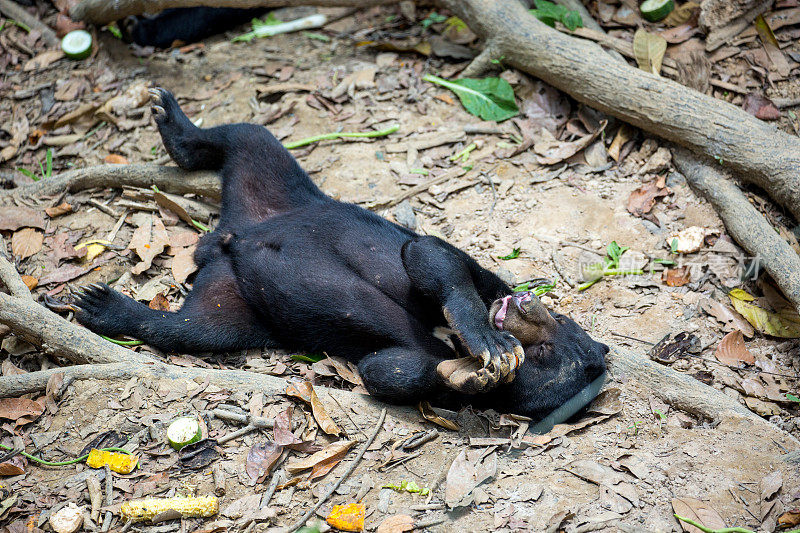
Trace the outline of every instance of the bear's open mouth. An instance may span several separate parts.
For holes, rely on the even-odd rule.
[[[507,315],[509,303],[513,301],[514,305],[516,305],[521,314],[527,314],[527,313],[521,304],[533,300],[530,291],[524,291],[505,296],[500,299],[502,303],[500,309],[495,314],[493,319],[495,327],[499,330],[503,331],[503,323]]]

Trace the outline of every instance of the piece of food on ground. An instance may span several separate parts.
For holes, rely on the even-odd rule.
[[[205,496],[201,497],[148,498],[129,501],[122,504],[120,514],[123,519],[135,522],[150,520],[154,517],[167,511],[174,510],[181,514],[181,518],[208,517],[217,514],[219,507],[218,497],[213,496]]]

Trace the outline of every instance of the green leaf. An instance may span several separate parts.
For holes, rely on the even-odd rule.
[[[612,241],[607,247],[607,255],[610,260],[609,265],[610,268],[618,268],[620,259],[623,253],[629,249],[629,247],[621,246],[616,243],[616,241]]]
[[[435,12],[433,12],[426,17],[421,23],[422,28],[427,28],[433,24],[438,23],[445,22],[448,18]]]
[[[316,354],[293,354],[289,357],[294,361],[310,363],[315,363],[320,361],[326,358],[326,355]]]
[[[52,176],[53,162],[53,153],[51,148],[48,148],[46,152],[46,168],[45,173],[43,177],[48,178]]]
[[[23,168],[17,168],[16,170],[22,173],[26,176],[30,178],[34,181],[38,181],[39,177],[35,175],[36,174],[31,171]]]
[[[284,22],[276,18],[274,14],[271,11],[263,20],[256,18],[252,19],[251,23],[253,31],[244,34],[233,38],[231,42],[250,42],[255,38],[260,36],[258,30],[264,27],[278,25]]]
[[[513,248],[512,252],[510,254],[503,256],[498,256],[499,259],[504,260],[509,260],[518,258],[520,254],[521,249],[519,248]]]
[[[555,4],[546,0],[535,0],[534,3],[537,9],[530,9],[529,12],[542,22],[554,28],[556,21],[560,22],[572,32],[579,27],[583,27],[583,23],[579,13],[573,10],[569,10],[564,6]]]
[[[513,90],[506,80],[499,78],[485,78],[481,79],[465,78],[449,81],[429,74],[423,77],[423,80],[443,86],[455,92],[467,111],[485,120],[500,122],[518,115],[519,111],[516,104]]]
[[[785,395],[787,400],[794,402],[800,403],[800,397],[798,397],[790,393],[786,393]]]
[[[568,11],[566,16],[562,17],[562,23],[571,31],[575,31],[578,27],[583,27],[583,23],[580,14],[576,11]]]
[[[775,312],[767,310],[754,304],[755,297],[740,289],[733,289],[728,294],[734,309],[738,312],[757,330],[762,333],[776,337],[787,338],[800,338],[800,317],[794,307],[785,300],[773,303],[777,308]]]
[[[122,33],[118,26],[117,26],[115,22],[113,22],[102,28],[108,31],[116,38],[121,40],[123,38]]]

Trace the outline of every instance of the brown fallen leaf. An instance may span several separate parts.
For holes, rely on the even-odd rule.
[[[89,265],[85,266],[66,264],[40,278],[39,283],[42,286],[54,283],[62,283],[73,280],[87,273],[92,270],[109,262],[111,258],[99,258]]]
[[[13,206],[11,207],[3,207],[0,211],[0,230],[8,230],[15,231],[24,227],[29,227],[41,229],[45,229],[46,225],[46,221],[39,211],[26,207],[19,207]]]
[[[140,226],[135,230],[130,242],[128,248],[135,251],[142,261],[135,265],[131,271],[134,275],[140,274],[150,267],[154,258],[164,251],[169,242],[169,238],[163,223],[158,217],[150,215],[143,219]]]
[[[28,119],[22,106],[15,106],[10,126],[4,126],[4,129],[10,130],[11,136],[6,145],[0,151],[0,162],[8,160],[15,156],[19,148],[28,137],[30,127]],[[4,208],[5,209],[15,209],[13,208]]]
[[[170,305],[164,293],[157,293],[155,297],[154,296],[147,306],[151,309],[161,311],[170,311]]]
[[[28,289],[32,291],[37,285],[38,287],[38,279],[32,276],[28,275],[21,275],[20,277],[25,285],[26,285]]]
[[[632,127],[627,124],[623,124],[618,130],[608,150],[609,156],[616,161],[620,162],[621,153],[623,146],[635,136],[636,132]]]
[[[778,525],[783,528],[787,528],[800,525],[800,508],[796,508],[786,512],[779,516],[778,521]]]
[[[173,277],[177,283],[184,283],[191,274],[197,270],[197,266],[193,259],[196,246],[189,246],[191,247],[179,248],[178,250],[174,255],[171,266]]]
[[[0,400],[0,418],[16,421],[21,418],[28,417],[38,417],[45,409],[44,403],[25,398],[5,398]]]
[[[445,502],[449,508],[470,506],[474,499],[473,493],[476,487],[496,475],[498,458],[497,453],[493,451],[486,456],[487,449],[471,448],[461,451],[449,468],[446,479]]]
[[[104,158],[104,162],[110,164],[114,164],[125,165],[129,164],[129,160],[125,157],[121,155],[115,154],[109,154]]]
[[[648,217],[644,216],[649,213],[655,205],[657,198],[668,196],[672,192],[667,188],[658,186],[657,182],[653,181],[640,187],[632,192],[629,197],[627,204],[627,211],[637,217],[652,219],[652,216]]]
[[[667,46],[667,41],[661,36],[640,28],[635,31],[632,44],[634,56],[640,69],[659,76],[664,56]]]
[[[710,529],[720,529],[726,527],[723,519],[710,505],[698,499],[692,498],[676,498],[672,500],[672,506],[675,514],[695,521]],[[679,520],[680,525],[685,533],[703,533],[700,529]]]
[[[687,40],[696,34],[700,33],[700,29],[689,24],[683,24],[661,32],[658,34],[669,43],[672,44],[678,44]]]
[[[63,51],[59,49],[55,50],[48,50],[40,53],[26,62],[23,68],[24,73],[45,68],[57,61],[65,56]]]
[[[10,459],[2,462],[0,462],[0,477],[5,476],[14,476],[24,474],[25,470],[26,462],[23,457],[16,455]]]
[[[720,321],[727,330],[740,330],[748,338],[752,338],[756,330],[744,317],[734,310],[727,306],[715,300],[708,298],[702,298],[698,304],[703,311]]]
[[[457,423],[449,419],[440,416],[434,411],[429,402],[423,401],[418,404],[418,409],[423,417],[425,419],[437,425],[453,431],[458,431],[460,428]]]
[[[764,49],[772,65],[780,76],[788,76],[792,70],[792,66],[786,58],[768,22],[764,18],[760,13],[756,18],[754,22],[755,27],[764,47]]]
[[[312,468],[310,479],[314,479],[325,474],[340,462],[356,442],[349,440],[342,440],[331,444],[319,451],[307,457],[296,460],[286,465],[286,471],[291,474],[295,474]]]
[[[762,120],[776,120],[780,118],[780,112],[773,102],[769,99],[757,93],[751,93],[746,96],[742,106],[746,112]]]
[[[752,353],[746,348],[743,335],[741,331],[737,330],[727,333],[720,342],[714,354],[717,360],[726,365],[737,367],[742,363],[755,364],[755,359]]]
[[[556,139],[546,130],[543,130],[543,135],[546,131],[550,138],[543,138],[534,143],[533,150],[538,154],[537,161],[543,165],[552,165],[568,159],[589,145],[597,138],[607,125],[607,121],[602,121],[599,128],[592,133],[572,142],[563,142]]]
[[[679,287],[688,284],[690,280],[690,269],[686,266],[665,270],[662,274],[662,281],[667,285],[673,287]]]
[[[247,455],[245,469],[253,484],[262,483],[280,458],[283,452],[283,447],[276,444],[274,442],[268,441],[269,442],[258,444],[254,444]]]
[[[537,80],[530,82],[527,78],[523,78],[523,83],[516,92],[517,96],[521,101],[520,111],[528,119],[531,126],[538,133],[543,128],[547,129],[552,135],[556,136],[569,117],[571,108],[570,102],[564,94],[544,82]]]
[[[760,482],[761,496],[761,500],[765,501],[769,500],[778,493],[782,487],[782,475],[780,471],[776,470],[765,476]]]
[[[13,254],[21,259],[24,259],[33,255],[40,251],[42,247],[44,237],[43,233],[33,228],[23,228],[13,233],[11,247]]]
[[[378,533],[403,533],[411,531],[415,528],[415,524],[414,520],[411,516],[403,514],[399,514],[397,515],[389,516],[379,525],[376,531]]]
[[[314,418],[325,433],[331,435],[338,435],[342,432],[327,412],[313,388],[310,380],[297,383],[290,383],[286,388],[285,392],[288,396],[296,398],[310,405]]]
[[[57,206],[51,207],[45,209],[46,214],[51,218],[53,218],[72,212],[73,208],[71,204],[63,202]]]
[[[150,96],[148,90],[147,84],[143,83],[130,85],[123,93],[112,98],[107,101],[96,110],[94,114],[97,118],[116,124],[125,117],[127,111],[143,106],[150,101]]]

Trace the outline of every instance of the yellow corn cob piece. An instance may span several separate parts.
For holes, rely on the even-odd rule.
[[[180,513],[183,518],[198,517],[209,517],[215,515],[220,507],[216,496],[205,496],[202,497],[148,498],[126,502],[122,504],[120,512],[123,519],[135,522],[150,520],[154,517],[168,510],[174,510]]]
[[[86,460],[87,467],[96,468],[101,468],[107,464],[112,471],[122,474],[129,474],[134,470],[138,463],[138,456],[108,451],[101,451],[96,449],[92,449],[89,454]]]

